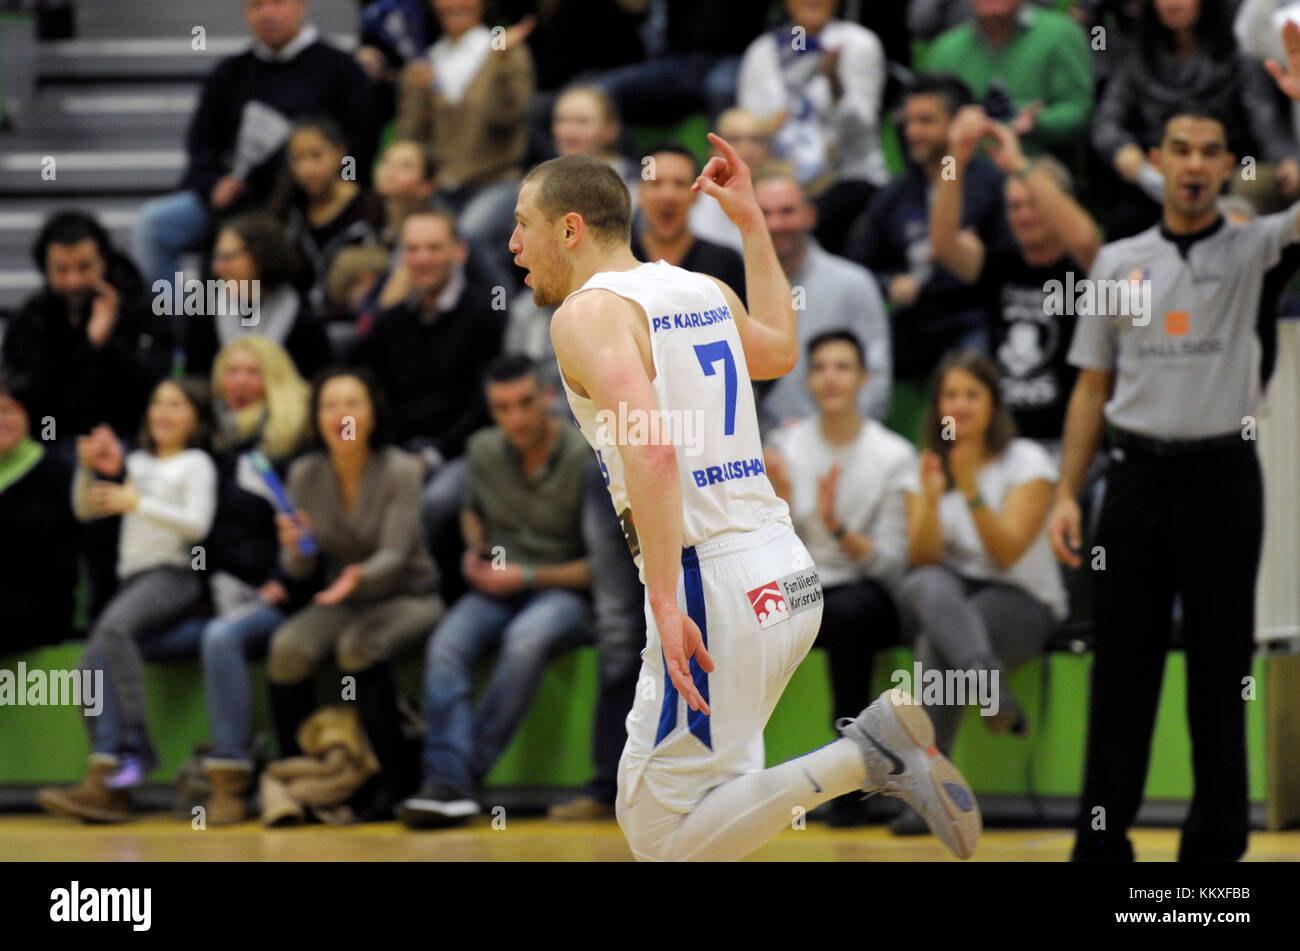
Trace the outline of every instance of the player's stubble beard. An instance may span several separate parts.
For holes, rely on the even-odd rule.
[[[574,268],[572,260],[561,254],[557,248],[550,246],[545,251],[539,266],[533,268],[532,273],[534,281],[533,294],[534,304],[540,307],[548,307],[560,304],[570,294]]]

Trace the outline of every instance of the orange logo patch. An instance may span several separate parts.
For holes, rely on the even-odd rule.
[[[1172,311],[1165,314],[1165,329],[1168,336],[1185,335],[1189,332],[1190,326],[1190,317],[1189,312],[1183,311]]]

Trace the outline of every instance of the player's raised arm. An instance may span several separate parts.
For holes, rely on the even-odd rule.
[[[1272,59],[1266,61],[1265,66],[1282,92],[1293,100],[1300,101],[1300,25],[1289,19],[1284,25],[1282,31],[1282,40],[1285,53],[1286,64],[1285,68]],[[1297,227],[1300,228],[1300,207],[1297,211]]]
[[[751,379],[772,379],[790,372],[798,361],[797,318],[791,288],[778,259],[754,193],[750,170],[731,146],[715,133],[708,137],[723,155],[711,158],[692,187],[714,198],[742,235],[747,296],[752,306],[747,312],[732,289],[718,281],[735,319]]]
[[[693,655],[706,672],[714,669],[697,624],[681,612],[677,600],[677,585],[681,570],[683,507],[676,451],[670,443],[626,444],[620,440],[616,448],[622,458],[627,493],[642,553],[648,598],[657,624],[670,678],[692,709],[709,713],[709,706],[696,688],[688,665]],[[585,389],[599,412],[607,411],[618,417],[621,405],[627,418],[653,418],[660,410],[642,353],[629,327],[646,322],[631,302],[605,291],[589,291],[566,302],[552,318],[551,337],[562,373]]]

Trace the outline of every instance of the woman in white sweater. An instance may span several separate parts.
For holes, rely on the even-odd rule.
[[[103,690],[113,693],[112,716],[86,715],[92,743],[91,765],[86,778],[77,788],[42,790],[39,799],[44,808],[92,820],[109,821],[130,817],[126,789],[142,782],[158,762],[147,732],[143,669],[138,639],[175,623],[198,603],[204,591],[195,547],[208,535],[216,507],[216,469],[202,447],[207,433],[205,401],[191,385],[166,379],[154,389],[137,449],[125,456],[115,436],[104,426],[77,440],[79,464],[72,488],[73,511],[81,522],[116,516],[122,517],[117,568],[120,588],[94,623],[80,668],[105,672]],[[109,481],[125,474],[124,482]]]

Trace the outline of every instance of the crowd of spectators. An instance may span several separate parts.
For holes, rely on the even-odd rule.
[[[157,764],[144,705],[143,662],[201,655],[211,724],[212,823],[245,819],[253,771],[250,659],[266,657],[280,755],[300,753],[298,728],[318,704],[316,667],[331,660],[354,684],[358,714],[382,774],[364,788],[361,816],[399,816],[415,828],[458,821],[478,810],[475,795],[525,714],[549,659],[587,643],[601,656],[591,785],[556,818],[612,816],[615,771],[645,628],[640,586],[594,460],[566,414],[548,331],[551,309],[535,305],[507,251],[519,181],[529,165],[557,154],[592,153],[618,169],[632,193],[634,254],[710,274],[746,295],[739,231],[691,186],[705,156],[662,130],[701,112],[753,168],[757,199],[799,307],[800,362],[786,378],[756,385],[770,479],[816,559],[827,594],[820,645],[829,648],[834,715],[851,717],[868,702],[874,652],[909,643],[927,667],[1010,671],[1040,652],[1070,610],[1045,529],[1074,369],[1066,362],[1074,321],[1043,306],[1046,284],[1087,273],[1102,244],[1156,223],[1162,182],[1149,157],[1173,101],[1195,93],[1229,115],[1228,142],[1253,172],[1232,178],[1240,216],[1271,212],[1300,193],[1296,123],[1260,60],[1280,54],[1272,0],[910,1],[886,31],[876,4],[812,0],[501,0],[382,0],[362,4],[355,54],[334,47],[310,24],[306,0],[244,0],[252,44],[207,77],[187,134],[188,167],[176,191],[142,206],[127,255],[89,214],[65,210],[48,219],[32,249],[45,283],[8,322],[0,364],[0,538],[0,589],[6,651],[71,638],[79,563],[91,585],[85,666],[107,671],[107,712],[90,719],[92,762],[80,786],[42,791],[46,807],[97,821],[130,816],[129,793]],[[392,661],[424,650],[423,749],[405,732]],[[897,385],[929,382],[919,434],[886,429]],[[182,316],[157,304],[187,296],[188,280],[256,290],[251,309],[205,291]],[[974,492],[1005,518],[1001,544],[976,526],[962,497]],[[950,753],[962,710],[938,708],[937,745]],[[994,731],[1025,731],[1024,712],[1007,692]],[[478,701],[472,695],[479,660],[500,651]],[[833,822],[863,821],[857,802],[836,801]],[[629,127],[650,127],[652,145],[638,153]],[[455,802],[455,816],[424,810],[423,801]],[[1272,314],[1287,272],[1267,287]],[[895,831],[924,831],[903,814]]]

